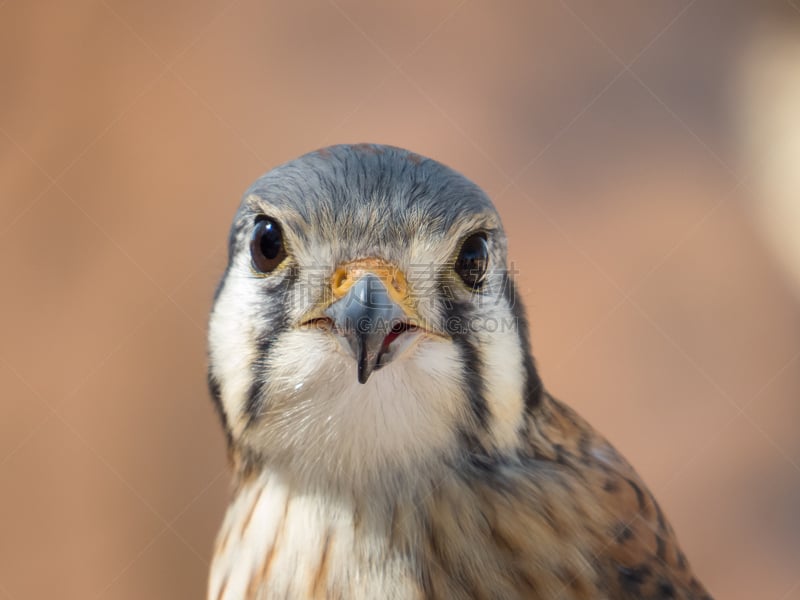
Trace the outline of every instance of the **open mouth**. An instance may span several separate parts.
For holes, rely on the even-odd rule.
[[[423,328],[408,322],[397,322],[389,330],[383,339],[381,346],[381,353],[385,352],[389,350],[391,344],[404,333],[427,332],[427,330]],[[323,316],[313,318],[303,322],[299,325],[301,329],[315,329],[331,333],[338,333],[333,319]]]
[[[422,331],[421,328],[406,322],[400,322],[395,324],[384,338],[381,347],[381,352],[383,353],[389,350],[390,344],[404,333],[411,332]]]

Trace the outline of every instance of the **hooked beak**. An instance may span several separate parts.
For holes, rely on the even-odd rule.
[[[324,314],[333,321],[334,328],[352,352],[357,362],[358,382],[365,384],[371,373],[391,361],[393,350],[390,343],[404,332],[418,329],[410,321],[402,302],[407,298],[407,289],[404,277],[395,269],[387,276],[385,270],[351,269],[346,276],[340,275],[338,279],[334,276],[333,293],[340,298],[324,310]]]

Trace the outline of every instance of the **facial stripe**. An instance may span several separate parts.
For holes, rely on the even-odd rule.
[[[257,421],[262,411],[268,374],[268,360],[271,349],[280,335],[290,327],[290,322],[288,316],[288,309],[286,305],[287,291],[291,289],[297,279],[298,274],[296,268],[290,268],[282,284],[266,294],[268,298],[264,303],[269,311],[269,323],[265,324],[264,330],[269,332],[268,336],[259,338],[256,343],[258,351],[250,367],[252,379],[245,404],[245,412],[248,427]]]
[[[248,392],[248,396],[245,405],[245,414],[247,417],[247,425],[248,427],[257,421],[264,401],[263,394],[265,386],[265,372],[263,355],[259,355],[254,361],[251,370],[253,378]],[[273,340],[271,340],[266,344],[259,344],[259,351],[262,352],[264,348],[268,349]]]
[[[459,349],[463,365],[464,379],[463,387],[468,399],[473,414],[481,427],[486,429],[489,418],[489,409],[484,394],[484,386],[479,355],[476,345],[465,335],[457,334],[452,339]]]
[[[469,317],[472,307],[468,302],[461,302],[453,299],[453,294],[446,288],[448,284],[440,280],[437,286],[438,297],[447,299],[442,303],[445,309],[445,330],[450,332],[453,342],[457,348],[461,358],[463,379],[462,388],[468,400],[471,411],[480,427],[484,429],[488,428],[490,414],[488,404],[484,395],[485,385],[482,374],[480,356],[475,342],[470,338],[469,323]]]
[[[226,437],[227,444],[229,449],[231,448],[233,443],[231,430],[230,430],[227,417],[222,404],[221,393],[221,389],[219,383],[209,369],[207,376],[207,381],[210,395],[216,411],[222,424]]]

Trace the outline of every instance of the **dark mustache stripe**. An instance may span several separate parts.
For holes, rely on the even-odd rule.
[[[471,338],[468,324],[473,308],[470,303],[456,300],[452,291],[449,286],[453,284],[440,279],[437,285],[437,295],[444,309],[444,318],[446,323],[455,324],[462,322],[464,327],[454,327],[444,328],[451,332],[452,339],[459,351],[461,357],[463,377],[463,389],[470,405],[471,411],[480,427],[486,431],[491,414],[485,396],[485,385],[482,373],[482,367],[480,355],[475,340]]]
[[[454,335],[453,340],[459,349],[463,365],[464,381],[464,391],[469,401],[471,410],[478,423],[483,429],[487,429],[490,414],[488,405],[484,396],[485,387],[481,371],[481,365],[477,347],[470,339],[462,335]]]
[[[268,379],[268,358],[272,348],[283,332],[287,331],[290,327],[286,299],[293,297],[288,293],[297,281],[298,275],[296,267],[291,266],[281,284],[275,288],[264,292],[265,298],[262,311],[267,322],[263,325],[262,329],[270,332],[268,336],[256,338],[257,353],[250,366],[251,380],[245,404],[245,413],[248,419],[247,427],[258,421],[266,400],[264,393]]]
[[[219,383],[209,369],[207,373],[207,381],[210,395],[216,411],[225,432],[227,445],[229,450],[232,448],[233,440],[227,417],[222,404],[221,395],[221,391]]]

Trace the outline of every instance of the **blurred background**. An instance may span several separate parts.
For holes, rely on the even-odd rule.
[[[224,440],[205,387],[205,327],[213,290],[225,263],[225,235],[241,194],[257,176],[280,163],[328,143],[372,141],[404,146],[453,166],[485,188],[500,208],[529,313],[535,354],[549,390],[575,407],[612,440],[640,471],[669,515],[697,572],[718,599],[799,600],[800,596],[800,118],[800,3],[760,0],[562,0],[486,2],[463,0],[372,3],[348,0],[290,3],[248,0],[98,1],[0,0],[0,599],[11,600],[54,598],[202,598],[212,545],[230,491]]]

